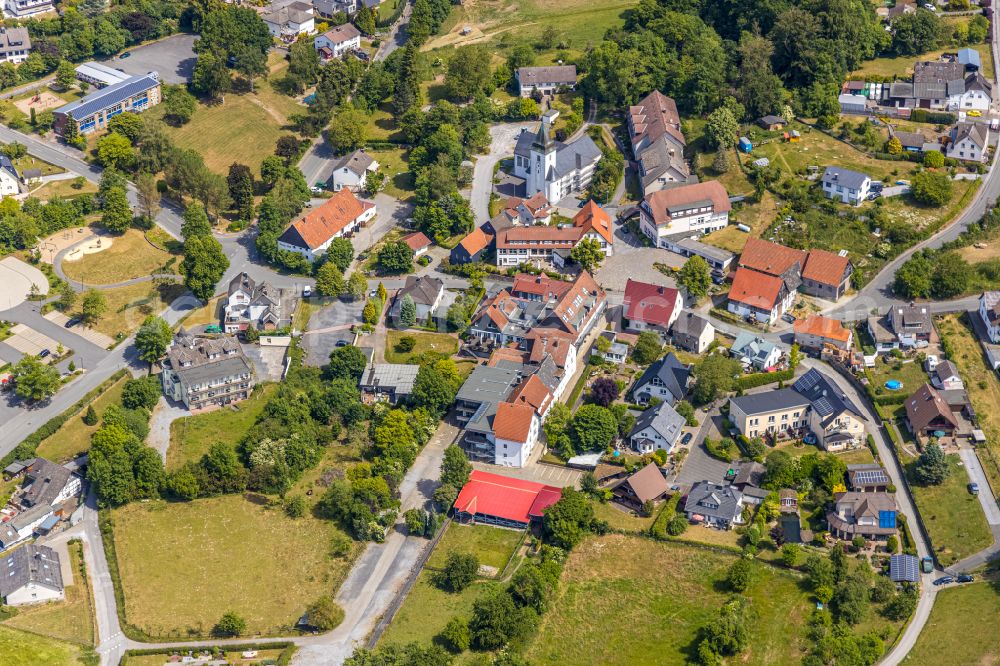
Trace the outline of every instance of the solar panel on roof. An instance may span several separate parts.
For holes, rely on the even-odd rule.
[[[817,412],[823,415],[829,414],[832,410],[832,406],[826,397],[822,397],[815,401],[814,406]]]
[[[879,511],[879,528],[896,528],[896,511]]]
[[[884,483],[888,481],[887,475],[883,472],[879,470],[867,470],[855,472],[854,475],[855,483],[859,485],[866,485]]]
[[[797,382],[799,390],[807,390],[815,386],[818,380],[818,375],[812,371],[802,376]]]

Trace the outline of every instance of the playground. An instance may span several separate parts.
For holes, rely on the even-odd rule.
[[[54,263],[56,255],[63,250],[79,242],[85,238],[84,234],[90,231],[87,227],[77,227],[62,230],[55,233],[38,242],[37,248],[39,251],[41,261],[50,264]]]
[[[30,115],[31,109],[34,108],[37,114],[46,110],[58,108],[65,105],[66,101],[46,90],[39,90],[33,95],[20,100],[14,101],[15,106],[26,115]]]
[[[113,239],[107,236],[102,236],[88,238],[68,252],[63,259],[64,262],[71,262],[81,260],[85,255],[98,253],[108,249],[113,245]]]

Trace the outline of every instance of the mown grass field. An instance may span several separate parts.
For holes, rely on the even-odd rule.
[[[224,408],[205,413],[180,418],[171,423],[170,434],[170,445],[167,452],[166,469],[171,470],[179,468],[188,462],[200,460],[213,444],[219,442],[235,446],[244,436],[265,408],[270,397],[277,388],[277,384],[265,384],[256,388],[249,399],[235,404],[236,409]]]
[[[977,582],[941,590],[937,595],[929,618],[912,650],[902,662],[914,666],[923,666],[935,664],[962,664],[988,666],[997,663],[1000,658],[1000,634],[992,629],[1000,620],[1000,593],[995,582]]]
[[[189,328],[194,326],[215,324],[218,325],[222,316],[225,304],[225,297],[219,296],[212,299],[205,305],[192,311],[183,321],[183,325]]]
[[[981,428],[987,436],[987,444],[978,448],[977,454],[995,494],[1000,492],[1000,411],[1000,383],[996,374],[985,362],[982,348],[969,325],[968,319],[952,314],[938,319],[936,325],[940,336],[950,344],[952,351],[950,359],[958,366]]]
[[[450,553],[454,552],[475,554],[481,564],[502,570],[510,559],[523,536],[522,532],[509,529],[503,529],[485,525],[464,525],[452,523],[427,562],[427,567],[434,569],[443,568]]]
[[[147,316],[161,312],[176,298],[185,292],[185,288],[179,283],[156,285],[150,281],[102,290],[107,300],[107,309],[105,315],[95,324],[94,329],[113,338],[120,333],[128,335],[140,326]]]
[[[711,621],[728,596],[718,585],[735,557],[700,548],[617,535],[586,539],[572,551],[565,566],[557,599],[553,603],[526,655],[532,662],[550,664],[679,664],[691,662],[698,628]],[[805,621],[811,604],[797,577],[762,564],[758,578],[748,592],[757,613],[749,649],[738,658],[741,664],[798,664],[808,646],[805,636]]]
[[[296,99],[283,95],[274,89],[268,81],[262,78],[255,81],[255,91],[240,94],[227,93],[222,103],[207,105],[200,102],[190,122],[180,128],[168,128],[168,132],[180,148],[193,149],[202,155],[207,166],[217,173],[225,174],[234,162],[248,165],[254,173],[259,175],[259,168],[263,159],[274,152],[277,139],[282,135],[292,133],[287,127],[290,115],[303,112],[305,108]],[[272,53],[268,63],[275,68],[272,79],[280,77],[284,69],[279,55]],[[149,112],[163,116],[163,107],[155,107]]]
[[[96,193],[98,189],[97,185],[88,180],[79,189],[74,186],[73,180],[59,180],[46,183],[31,191],[31,196],[35,197],[44,202],[49,201],[57,197],[67,198],[71,198],[82,195]]]
[[[648,517],[642,517],[612,505],[611,503],[593,502],[595,518],[607,521],[613,529],[637,532],[644,532],[652,525],[655,520],[658,510]]]
[[[40,444],[36,454],[57,463],[62,463],[72,459],[76,456],[89,450],[91,434],[98,429],[99,425],[91,426],[86,425],[82,420],[87,411],[85,407],[79,414],[72,417],[65,422],[60,429]],[[93,407],[99,417],[109,405],[120,403],[122,391],[128,377],[123,377],[90,403]]]
[[[969,480],[967,473],[957,454],[947,455],[951,474],[940,486],[922,486],[911,482],[913,497],[930,537],[932,547],[938,560],[944,567],[991,546],[993,539],[979,500],[968,492],[967,487]],[[908,475],[912,475],[913,462],[906,467]]]
[[[850,73],[855,77],[867,75],[872,75],[901,78],[912,76],[914,63],[916,60],[927,61],[937,60],[943,54],[947,52],[954,53],[959,47],[952,46],[941,50],[928,52],[916,58],[912,56],[886,57],[865,61],[857,71]],[[987,79],[993,80],[993,62],[992,51],[988,44],[981,44],[970,47],[979,52],[981,60],[981,71]]]
[[[180,257],[175,257],[148,242],[143,232],[136,229],[129,229],[123,235],[110,237],[111,246],[100,252],[85,255],[74,261],[63,261],[62,267],[67,276],[72,279],[86,284],[99,285],[111,284],[162,272],[176,272]],[[172,258],[176,259],[171,270],[165,270],[165,266]]]
[[[0,662],[5,666],[74,666],[82,664],[79,658],[83,649],[76,645],[0,626]]]
[[[450,356],[456,353],[458,349],[458,343],[457,338],[444,334],[406,330],[402,331],[389,329],[385,353],[385,361],[389,363],[412,363],[414,358],[426,353],[440,354]],[[412,350],[408,352],[397,351],[396,347],[402,337],[412,337],[416,339],[416,344]]]
[[[252,500],[236,494],[181,503],[153,502],[131,504],[113,511],[115,544],[125,599],[125,616],[129,622],[152,636],[206,635],[225,612],[233,609],[247,620],[247,634],[274,634],[288,632],[310,603],[325,594],[335,593],[359,549],[355,546],[350,557],[338,558],[329,555],[333,538],[343,535],[331,522],[308,517],[290,519],[279,509],[269,509],[262,505],[263,497]]]
[[[79,542],[69,544],[70,562],[73,575],[73,580],[64,580],[66,600],[21,608],[16,616],[7,620],[4,624],[9,627],[20,629],[58,639],[86,645],[93,645],[95,636],[93,603],[89,583],[85,585],[79,570],[83,559],[82,546]]]

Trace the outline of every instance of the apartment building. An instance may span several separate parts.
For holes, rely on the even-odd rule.
[[[705,234],[725,228],[728,224],[731,207],[728,193],[719,181],[707,181],[703,183],[679,186],[646,195],[640,207],[640,230],[658,247],[671,249],[671,239],[687,238],[694,234]]]
[[[160,77],[155,71],[144,75],[133,76],[91,93],[76,101],[61,107],[54,112],[54,128],[58,134],[62,135],[69,120],[75,121],[79,134],[85,134],[106,129],[111,118],[123,112],[140,113],[160,103],[162,99]]]
[[[197,337],[187,333],[182,327],[162,363],[161,381],[165,395],[173,400],[181,402],[190,410],[195,411],[229,404],[243,400],[249,397],[256,382],[253,369],[234,336],[225,336],[218,338]]]

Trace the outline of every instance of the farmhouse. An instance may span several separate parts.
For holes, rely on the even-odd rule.
[[[528,197],[542,191],[549,201],[556,202],[572,193],[585,190],[590,184],[596,166],[602,156],[601,150],[586,133],[572,141],[565,143],[554,140],[552,125],[558,116],[558,111],[550,110],[543,114],[537,133],[523,131],[515,144],[514,175],[525,180],[525,192]]]
[[[640,230],[658,247],[672,249],[670,245],[671,237],[686,238],[693,234],[705,234],[727,227],[731,206],[728,194],[719,181],[707,181],[703,183],[680,186],[647,194],[640,206]]]
[[[949,143],[945,152],[946,156],[965,161],[985,162],[988,156],[989,132],[989,126],[984,123],[959,123],[951,129],[949,136]]]
[[[278,39],[287,44],[294,42],[299,36],[312,34],[315,30],[314,9],[312,4],[297,0],[274,10],[263,14],[262,18],[272,37]]]
[[[574,90],[577,79],[576,65],[521,67],[515,73],[518,83],[520,97],[531,97],[537,91],[543,95],[550,95],[563,90]]]
[[[827,166],[821,179],[822,189],[826,197],[830,199],[838,199],[843,203],[858,206],[865,201],[870,191],[871,179],[868,175],[858,172],[838,167]]]
[[[637,419],[635,425],[628,435],[628,440],[632,449],[641,454],[653,453],[658,448],[670,453],[681,436],[683,428],[686,424],[686,419],[677,412],[667,401],[644,410]]]
[[[374,363],[366,368],[359,382],[359,389],[368,402],[384,401],[394,404],[407,400],[412,392],[420,365],[404,364]]]
[[[360,48],[361,42],[361,33],[352,23],[348,22],[328,30],[314,39],[314,47],[319,53],[322,62],[326,62],[339,57],[350,51]]]
[[[279,237],[277,243],[279,248],[301,254],[312,262],[325,252],[332,241],[336,238],[353,234],[376,215],[376,208],[373,202],[358,199],[350,189],[344,188],[321,205],[308,211],[304,216],[290,225]]]
[[[329,179],[329,186],[332,191],[337,192],[346,187],[354,192],[359,192],[364,186],[368,173],[377,172],[380,166],[377,161],[361,148],[343,158],[336,163]]]
[[[198,410],[210,407],[226,405],[248,398],[256,382],[253,369],[236,339],[230,336],[215,339],[191,336],[182,326],[162,363],[161,381],[165,395],[174,400],[182,402],[190,410]]]
[[[456,518],[463,522],[474,522],[521,529],[527,527],[532,520],[541,519],[544,510],[559,500],[562,492],[560,488],[539,483],[473,470],[455,502],[454,507]]]
[[[0,596],[8,606],[20,606],[64,599],[64,589],[58,553],[48,546],[29,544],[17,549],[0,559]]]
[[[633,280],[629,278],[626,284],[622,309],[623,327],[632,331],[654,330],[665,336],[670,328],[680,316],[683,308],[683,299],[678,289]]]
[[[93,92],[76,101],[63,106],[54,111],[54,129],[59,135],[64,135],[68,121],[75,122],[80,134],[107,129],[107,125],[112,117],[122,112],[140,113],[161,102],[161,86],[158,74],[153,72],[143,75],[133,76]]]

